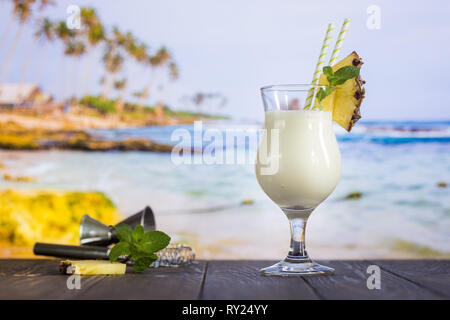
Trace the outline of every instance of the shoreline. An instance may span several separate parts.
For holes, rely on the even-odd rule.
[[[28,129],[67,130],[106,129],[131,128],[155,125],[162,126],[168,125],[187,124],[191,123],[200,118],[194,117],[184,117],[184,118],[164,116],[160,117],[155,117],[150,120],[145,120],[127,121],[121,120],[119,116],[109,115],[99,116],[99,115],[75,114],[60,114],[62,113],[39,115],[29,115],[11,112],[0,111],[0,125],[10,122],[14,122]]]
[[[34,129],[38,128],[52,130],[69,130],[104,129],[133,128],[151,126],[161,126],[185,124],[190,124],[197,120],[204,119],[228,119],[228,117],[223,115],[216,115],[184,111],[175,111],[168,108],[158,108],[154,109],[149,107],[121,112],[102,112],[96,109],[81,105],[75,105],[67,112],[63,112],[61,108],[54,108],[50,110],[45,109],[27,108],[10,109],[0,108],[0,125],[10,122],[15,122],[28,129]]]
[[[23,151],[50,150],[56,149],[61,150],[96,151],[136,151],[159,152],[168,153],[172,151],[172,146],[155,142],[151,140],[142,138],[131,138],[120,141],[116,141],[101,139],[97,139],[84,129],[63,128],[56,126],[24,126],[22,121],[17,122],[10,119],[12,118],[0,118],[0,150],[14,151],[19,150]]]

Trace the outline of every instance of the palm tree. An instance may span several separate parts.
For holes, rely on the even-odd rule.
[[[19,2],[17,1],[13,1],[13,13],[15,13],[11,15],[7,25],[1,36],[0,41],[0,48],[2,48],[4,43],[6,39],[8,34],[9,34],[10,30],[15,18],[15,14],[17,11]]]
[[[29,65],[31,61],[33,54],[35,54],[36,45],[37,45],[39,39],[46,38],[46,40],[53,36],[52,33],[52,24],[49,19],[45,18],[46,19],[40,20],[38,30],[34,35],[34,39],[33,44],[29,49],[27,53],[27,57],[24,60],[24,62],[22,66],[21,77],[21,84],[23,84],[26,80],[26,75],[28,71]]]
[[[54,29],[55,34],[64,44],[68,42],[70,40],[69,39],[73,38],[75,34],[73,30],[68,28],[65,21],[59,21],[59,22],[55,24]]]
[[[95,48],[99,43],[105,39],[105,33],[104,28],[99,19],[94,9],[92,8],[82,8],[80,15],[83,28],[82,33],[86,39],[86,43],[85,54],[88,55],[92,52],[90,51]],[[89,56],[87,56],[84,73],[84,87],[83,92],[86,96],[89,87],[90,67],[90,63]]]
[[[170,54],[164,46],[157,51],[155,55],[147,58],[147,63],[153,71],[152,76],[148,84],[144,89],[140,101],[137,105],[141,106],[144,104],[145,100],[149,96],[150,90],[156,80],[159,70],[169,62],[171,58]]]
[[[120,31],[117,27],[113,27],[112,31],[112,35],[104,40],[106,44],[103,59],[106,71],[112,75],[112,79],[109,83],[107,75],[104,76],[102,95],[103,97],[107,97],[108,93],[115,82],[115,78],[117,74],[123,67],[125,61],[124,56],[129,55],[138,61],[143,60],[146,55],[146,45],[138,42],[136,40],[130,32],[124,33]]]
[[[157,104],[157,108],[161,108],[164,106],[164,102],[169,94],[172,85],[174,81],[176,81],[179,77],[179,72],[178,67],[176,63],[172,61],[169,65],[169,83],[165,86]]]
[[[125,49],[128,54],[136,60],[136,62],[141,63],[145,62],[148,57],[147,50],[147,46],[143,43],[137,41],[129,31],[125,36]]]
[[[181,99],[186,103],[192,104],[198,113],[202,113],[205,105],[210,109],[213,107],[221,108],[225,106],[227,102],[227,98],[223,95],[219,93],[207,93],[199,92],[191,96],[185,96]]]
[[[127,32],[124,37],[125,37],[125,43],[124,48],[126,52],[136,63],[141,64],[146,63],[148,58],[147,50],[147,46],[143,43],[136,40],[133,35],[129,32]],[[141,97],[143,95],[140,93],[134,93],[133,95],[137,97]]]
[[[74,33],[73,30],[69,29],[67,26],[65,21],[59,21],[54,27],[54,32],[56,37],[62,42],[64,46],[64,50],[66,50],[67,44],[70,40],[70,39],[74,37]],[[65,100],[66,88],[66,84],[64,72],[65,62],[65,54],[63,54],[61,58],[61,65],[59,69],[63,79],[62,78],[61,85],[62,95],[62,99]]]
[[[122,69],[124,59],[122,55],[118,52],[116,50],[113,45],[109,45],[110,50],[107,50],[104,55],[103,59],[107,73],[109,73],[112,77],[111,83],[108,83],[107,78],[106,80],[105,89],[102,97],[108,98],[109,93],[111,88],[114,84],[116,75]]]
[[[125,61],[124,56],[129,56],[139,63],[146,62],[148,58],[147,51],[147,47],[144,43],[137,41],[131,32],[122,33],[118,27],[114,26],[111,35],[104,38],[105,46],[105,52],[103,58],[104,63],[107,74],[102,78],[101,83],[103,87],[101,96],[106,97],[111,88],[116,86],[121,81],[115,81],[116,74],[123,69]],[[123,99],[125,95],[126,85],[121,92],[121,98]],[[109,82],[108,75],[112,75],[113,79]]]
[[[38,28],[34,35],[37,39],[43,43],[45,49],[48,47],[44,45],[53,41],[54,41],[55,37],[55,30],[54,25],[49,19],[45,18],[44,19],[40,21]],[[40,58],[41,63],[38,64],[38,69],[35,71],[39,78],[43,66],[44,64],[44,59]],[[42,56],[44,56],[44,52],[43,51]]]
[[[123,100],[124,92],[126,88],[127,82],[126,78],[121,79],[123,80],[118,80],[114,82],[114,87],[118,92],[119,93],[116,101],[116,107],[120,115],[121,114],[123,113],[124,102]]]
[[[79,40],[74,39],[70,39],[66,44],[66,47],[64,53],[66,56],[70,56],[75,58],[75,62],[72,66],[73,68],[71,77],[72,79],[72,85],[74,94],[74,98],[76,95],[76,91],[77,85],[76,76],[78,63],[80,59],[80,57],[84,54],[85,50],[85,46],[83,42]]]
[[[53,41],[55,36],[55,32],[54,24],[47,18],[43,18],[45,19],[40,20],[37,31],[33,34],[39,40],[49,42]]]
[[[5,68],[2,73],[1,82],[4,83],[8,75],[11,64],[11,60],[14,54],[18,41],[23,30],[23,27],[26,21],[29,19],[31,10],[31,4],[36,0],[14,0],[14,4],[13,13],[19,20],[19,26],[14,37],[13,43],[11,45],[6,57],[4,66]]]
[[[8,76],[12,58],[16,49],[18,41],[23,30],[24,25],[29,19],[31,15],[31,7],[37,0],[13,0],[13,13],[12,17],[16,16],[19,20],[19,26],[17,30],[12,44],[7,54],[5,61],[5,68],[2,75],[1,82],[6,81],[7,76]],[[40,0],[39,10],[43,10],[47,6],[54,3],[49,0]],[[9,31],[11,21],[10,19],[0,42],[0,46],[2,45]],[[31,56],[26,58],[24,64],[22,74],[22,80],[27,69]],[[30,50],[30,56],[33,52],[33,50]]]
[[[142,89],[142,91],[134,91],[132,94],[132,96],[138,99],[142,99],[143,95],[145,95],[145,93]],[[138,105],[135,105],[139,108],[142,109],[142,106]]]

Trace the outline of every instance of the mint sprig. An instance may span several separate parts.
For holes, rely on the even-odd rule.
[[[358,67],[350,65],[352,66],[346,66],[342,67],[334,72],[331,66],[327,66],[323,67],[323,73],[327,78],[329,85],[325,88],[320,88],[316,94],[316,98],[319,102],[319,109],[322,110],[323,108],[322,101],[335,90],[335,86],[344,84],[348,80],[357,77],[359,74],[360,70]]]
[[[170,241],[170,237],[162,231],[152,231],[144,232],[144,227],[141,225],[137,225],[134,230],[127,224],[119,224],[113,228],[115,228],[119,241],[111,250],[109,256],[110,261],[113,262],[117,260],[120,256],[127,255],[129,258],[134,260],[134,272],[137,273],[141,272],[149,267],[152,263],[158,259],[157,255],[155,253],[167,247]]]

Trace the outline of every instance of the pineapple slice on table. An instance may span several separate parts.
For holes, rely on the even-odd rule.
[[[126,264],[122,263],[105,261],[103,260],[64,260],[60,262],[59,269],[62,274],[68,274],[91,275],[102,275],[121,274],[125,274],[126,270]]]
[[[349,132],[355,123],[361,118],[360,111],[360,106],[365,94],[365,90],[363,86],[365,82],[359,75],[356,78],[347,80],[344,84],[336,86],[334,91],[322,101],[323,111],[332,111],[333,120]],[[355,51],[353,52],[333,66],[332,67],[334,72],[342,67],[352,65],[361,68],[363,63],[361,59]],[[326,76],[322,74],[319,80],[319,85],[328,85],[329,83]],[[316,98],[315,107],[319,104]]]

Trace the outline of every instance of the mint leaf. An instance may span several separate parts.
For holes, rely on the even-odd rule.
[[[129,225],[122,223],[114,227],[116,231],[117,237],[120,241],[130,242],[131,244],[132,240],[132,236],[131,238],[132,231],[131,227]]]
[[[327,77],[328,81],[330,86],[333,86],[335,81],[339,79],[339,78],[333,75],[334,76]]]
[[[143,271],[149,267],[153,262],[157,260],[157,256],[153,254],[152,256],[142,258],[135,260],[134,265],[134,270],[133,268],[134,273],[139,273]]]
[[[316,95],[316,97],[320,103],[325,97],[325,90],[322,88],[320,88]]]
[[[326,67],[323,67],[323,72],[327,77],[328,78],[333,76],[334,74],[333,69],[332,71],[332,67],[328,66],[324,66]]]
[[[130,247],[131,255],[132,259],[136,261],[137,260],[141,258],[147,257],[150,254],[148,253],[147,253],[143,250],[141,245],[137,244],[138,245],[131,245]]]
[[[118,242],[111,250],[109,256],[109,260],[112,262],[116,261],[120,256],[125,255],[130,255],[131,253],[130,248],[130,244],[127,242]]]
[[[164,248],[168,245],[170,241],[170,237],[166,234],[164,232],[158,231],[149,231],[144,234],[144,237],[142,241],[141,246],[143,250],[144,251],[148,253],[152,253],[160,250]]]
[[[318,100],[320,102],[333,92],[334,89],[331,87],[327,86],[325,89],[321,88],[319,90],[316,95],[316,97]]]
[[[319,110],[323,110],[322,100],[324,99],[333,92],[334,88],[329,86],[328,85],[325,89],[321,88],[318,91],[316,95],[316,99],[318,100],[319,104]]]
[[[114,228],[120,241],[111,250],[109,255],[110,261],[115,261],[122,255],[128,255],[130,259],[134,260],[134,272],[140,272],[149,267],[151,263],[158,259],[156,252],[166,247],[170,241],[170,237],[162,231],[154,231],[144,232],[144,229],[142,225],[138,225],[132,230],[130,226],[125,224],[120,224]]]
[[[337,77],[341,80],[345,79],[344,82],[349,79],[357,77],[359,75],[360,69],[355,66],[344,66],[336,71],[334,74]]]
[[[342,67],[335,72],[333,72],[333,70],[330,66],[327,66],[323,67],[323,72],[325,76],[326,76],[330,86],[332,87],[343,84],[344,83],[348,80],[356,77],[359,75],[360,69],[355,66],[346,66]]]
[[[334,80],[332,84],[334,86],[340,85],[346,82],[349,79],[339,78],[335,80]]]
[[[144,235],[144,227],[141,225],[137,225],[133,231],[132,234],[132,239],[134,243],[138,243],[143,239]]]
[[[325,90],[325,97],[329,95],[333,92],[334,88],[327,86]]]

